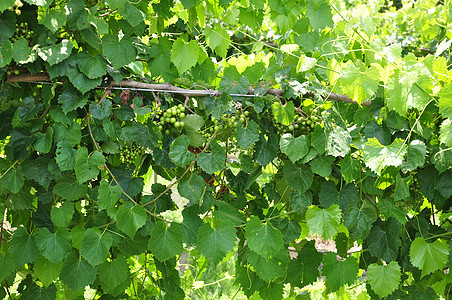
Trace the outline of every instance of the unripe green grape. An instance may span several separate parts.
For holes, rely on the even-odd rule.
[[[293,131],[294,130],[294,126],[293,125],[289,125],[288,128],[289,131]]]
[[[170,120],[171,123],[175,123],[176,122],[176,118],[175,117],[171,117]]]
[[[174,123],[174,127],[177,128],[181,127],[180,126],[180,122],[178,121],[177,121]]]
[[[184,117],[185,119],[185,113],[181,112],[179,115],[179,118],[183,119]]]

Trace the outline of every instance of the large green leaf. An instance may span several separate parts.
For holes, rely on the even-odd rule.
[[[74,89],[65,89],[58,97],[58,102],[60,103],[63,110],[64,114],[68,115],[68,112],[75,110],[78,108],[82,108],[88,101],[89,95],[80,96]]]
[[[35,274],[43,284],[45,286],[49,286],[53,281],[57,279],[60,274],[63,265],[63,261],[61,261],[57,263],[53,263],[48,260],[44,257],[40,256],[35,260],[34,265],[34,270]]]
[[[290,162],[286,162],[284,166],[284,177],[286,182],[289,187],[294,189],[300,192],[303,192],[307,190],[311,187],[314,177],[314,175],[310,169],[305,165],[300,165],[294,164]]]
[[[264,167],[273,161],[277,155],[279,146],[278,136],[273,132],[268,135],[266,139],[262,134],[259,141],[256,145],[256,150],[254,158],[256,161]]]
[[[20,64],[24,64],[29,63],[34,61],[36,57],[36,56],[35,52],[31,58],[32,53],[32,49],[28,44],[28,40],[22,37],[13,43],[12,48],[12,56],[16,63]]]
[[[346,213],[344,213],[344,225],[349,229],[350,236],[353,240],[357,240],[361,238],[366,238],[370,232],[371,226],[372,228],[372,223],[376,220],[377,216],[377,211],[374,205],[365,201],[361,204],[355,203],[347,207]]]
[[[7,173],[2,174],[3,176],[0,180],[1,185],[2,185],[8,189],[11,193],[18,193],[24,184],[24,177],[21,166],[18,166],[15,168],[10,169]]]
[[[332,291],[336,291],[346,284],[350,285],[354,283],[358,274],[359,267],[355,257],[351,256],[344,260],[338,260],[336,254],[329,251],[324,257],[323,262],[322,273],[326,278],[326,286]]]
[[[289,261],[287,251],[280,251],[279,253],[275,253],[270,257],[260,255],[254,252],[255,251],[248,250],[246,254],[247,260],[254,268],[256,272],[260,278],[266,281],[270,281],[275,279],[280,278],[285,276],[285,269]]]
[[[9,64],[11,62],[12,58],[12,46],[10,41],[8,40],[7,40],[1,45],[0,50],[0,67],[2,68]]]
[[[90,228],[85,231],[83,239],[81,243],[80,253],[92,266],[96,266],[105,261],[109,253],[109,250],[111,246],[113,241],[112,237],[108,234],[102,233],[99,229],[95,228]]]
[[[98,268],[99,278],[101,282],[102,287],[107,291],[113,291],[114,289],[125,281],[126,281],[128,272],[128,265],[126,260],[123,255],[118,255],[116,258],[110,261],[104,261]]]
[[[55,158],[59,168],[63,171],[71,170],[75,167],[76,157],[76,150],[72,148],[68,140],[62,140],[57,143],[56,158]]]
[[[403,162],[404,157],[407,151],[406,145],[405,145],[403,140],[399,138],[395,139],[390,145],[386,146],[382,145],[376,138],[370,138],[364,145],[364,149],[363,158],[366,166],[379,175],[384,168],[388,166],[400,166]]]
[[[181,224],[182,229],[184,238],[184,243],[189,246],[194,245],[196,242],[197,236],[199,229],[203,224],[202,220],[197,213],[195,213],[192,209],[188,208],[186,208],[182,211],[183,221]],[[191,206],[194,207],[196,206]]]
[[[106,161],[104,157],[101,152],[95,151],[89,154],[87,148],[82,147],[77,150],[76,158],[75,173],[77,178],[80,183],[83,183],[87,181],[95,178],[99,173],[99,167],[104,166]]]
[[[326,181],[321,185],[321,189],[319,193],[319,198],[320,204],[326,208],[328,208],[332,205],[335,204],[339,205],[342,211],[346,211],[345,210],[349,204],[356,204],[359,200],[357,193],[358,192],[354,184],[348,184],[342,187],[341,191],[338,191],[334,182],[332,181]]]
[[[406,159],[407,160],[402,163],[402,169],[404,172],[408,171],[412,171],[419,167],[423,167],[425,162],[425,159],[427,151],[427,147],[424,142],[423,142],[419,140],[412,140],[408,146],[407,151]]]
[[[146,15],[139,9],[135,6],[128,2],[122,7],[117,11],[122,15],[127,22],[133,27],[135,27],[145,20],[146,19]]]
[[[181,74],[191,69],[197,63],[200,56],[203,51],[196,40],[191,40],[190,42],[186,42],[182,37],[179,37],[173,44],[171,52],[171,60],[174,64],[178,70],[180,74]]]
[[[38,53],[41,58],[52,66],[57,64],[61,62],[70,56],[71,52],[72,52],[73,46],[72,42],[66,39],[64,39],[58,44],[56,44],[51,46],[47,46],[42,48],[38,48]]]
[[[322,29],[328,26],[333,29],[334,25],[332,18],[331,8],[329,4],[324,2],[320,4],[314,1],[309,1],[307,7],[306,16],[309,18],[310,24],[314,29]]]
[[[136,57],[136,53],[131,36],[125,35],[120,38],[115,35],[108,34],[102,37],[103,53],[107,59],[111,62],[112,66],[116,69],[118,69],[134,61]]]
[[[137,230],[142,227],[146,223],[146,219],[147,215],[145,210],[140,206],[134,205],[130,202],[126,202],[119,207],[116,217],[117,221],[117,227],[122,231],[128,235],[129,237],[133,238]]]
[[[341,219],[341,212],[337,204],[333,204],[327,209],[322,209],[316,206],[310,206],[306,213],[306,221],[310,231],[314,233],[318,234],[323,237],[324,240],[327,240],[335,235],[338,231]]]
[[[390,78],[387,88],[387,96],[385,99],[388,108],[395,111],[402,116],[407,116],[408,109],[413,108],[420,110],[423,109],[430,99],[429,95],[423,87],[427,85],[431,84],[431,78],[417,69],[396,71]]]
[[[400,267],[397,262],[393,261],[386,265],[382,265],[372,264],[368,266],[367,275],[367,279],[371,286],[373,291],[379,296],[383,298],[395,291],[398,287],[401,279],[401,272]]]
[[[151,232],[151,236],[149,240],[148,248],[150,249],[157,259],[161,261],[165,261],[171,258],[181,254],[183,249],[183,232],[179,223],[173,222],[171,224],[167,224],[162,221],[158,221],[154,226]]]
[[[34,262],[34,261],[38,255],[39,251],[33,236],[29,235],[23,227],[19,227],[14,233],[13,237],[10,243],[9,251],[15,259],[16,266],[21,267],[26,264]]]
[[[225,58],[228,50],[231,39],[229,33],[223,28],[218,24],[216,24],[213,29],[206,27],[204,32],[206,39],[207,44],[215,53],[221,57]]]
[[[291,101],[288,102],[284,105],[277,101],[272,104],[272,110],[273,114],[277,121],[283,125],[288,125],[292,123],[294,119],[294,115],[295,111],[294,103]]]
[[[71,236],[68,230],[63,228],[59,228],[56,232],[52,233],[45,227],[39,229],[35,237],[36,243],[42,255],[52,263],[57,263],[67,256],[70,251],[72,247],[70,242],[71,240]]]
[[[97,269],[89,264],[88,262],[78,255],[72,254],[64,261],[63,267],[61,271],[60,278],[65,284],[73,290],[76,291],[81,289],[88,285],[93,283],[96,278],[97,273]]]
[[[377,221],[373,226],[367,238],[370,254],[383,260],[389,262],[395,260],[397,256],[398,251],[401,245],[401,242],[399,237],[400,229],[400,223],[393,218],[389,218],[388,220],[384,221]]]
[[[446,265],[449,259],[449,254],[450,252],[448,244],[444,242],[440,239],[438,239],[432,243],[428,243],[423,237],[417,237],[412,243],[410,247],[410,260],[413,265],[418,268],[422,271],[421,275],[422,277],[435,271],[446,267]]]
[[[75,211],[73,202],[65,201],[60,207],[56,207],[56,206],[52,207],[51,214],[51,219],[55,226],[60,227],[68,227],[71,220]]]
[[[223,147],[219,145],[216,141],[212,141],[210,145],[211,153],[200,153],[197,158],[197,162],[201,169],[207,173],[211,174],[221,170],[224,168],[226,157],[226,152]]]
[[[60,28],[66,24],[66,19],[67,21],[65,9],[57,6],[58,7],[48,8],[49,9],[38,8],[38,22],[46,27],[53,33],[54,33]]]
[[[335,158],[331,156],[321,156],[312,160],[309,164],[312,172],[326,178],[330,176],[332,171],[333,161],[334,163]]]
[[[321,262],[323,258],[323,254],[318,251],[315,247],[315,241],[310,241],[304,245],[300,252],[298,254],[296,259],[292,259],[289,264],[287,272],[288,274],[287,281],[297,287],[301,288],[312,283],[316,281],[319,275],[319,267]]]
[[[241,149],[246,149],[250,147],[256,142],[259,140],[259,134],[258,125],[252,120],[251,120],[245,124],[243,124],[239,122],[236,127],[236,133],[237,143]]]
[[[331,131],[327,133],[326,140],[326,148],[327,154],[336,157],[340,156],[343,157],[350,151],[351,147],[350,145],[352,141],[351,137],[349,132],[343,128],[339,126],[335,126]],[[314,147],[316,144],[313,137],[313,141]],[[317,146],[321,148],[321,145]],[[318,142],[321,143],[321,141]]]
[[[95,79],[99,77],[104,76],[107,72],[107,63],[103,57],[99,55],[94,56],[81,51],[77,56],[78,60],[78,66],[81,72],[85,75],[90,79]]]
[[[288,156],[290,160],[294,163],[305,156],[308,152],[309,148],[309,139],[305,135],[301,135],[295,139],[291,133],[287,133],[282,135],[279,143],[281,151]]]
[[[203,196],[206,186],[203,177],[193,173],[185,176],[177,186],[178,191],[181,196],[189,200],[191,204],[201,204],[202,194]]]
[[[451,147],[452,145],[452,120],[448,118],[443,121],[440,128],[440,134],[439,139],[441,143],[447,145],[445,146]]]
[[[72,201],[77,200],[83,197],[88,191],[88,186],[81,184],[77,181],[75,177],[68,175],[64,175],[58,179],[56,184],[53,189],[54,193],[63,198]]]
[[[99,207],[101,209],[108,209],[114,207],[117,202],[120,198],[122,193],[121,187],[117,185],[113,186],[109,185],[108,181],[102,180],[99,187],[98,192],[98,198],[100,202]]]
[[[254,216],[247,223],[245,229],[246,231],[245,236],[247,239],[248,246],[251,250],[264,257],[264,258],[268,258],[274,254],[282,250],[284,245],[283,237],[280,231],[274,228],[269,222],[263,223],[260,221],[258,217]]]
[[[218,227],[212,228],[208,223],[204,223],[199,229],[197,239],[198,250],[205,256],[207,260],[217,264],[228,252],[233,250],[236,243],[236,230],[232,223],[223,221]]]
[[[195,156],[192,152],[188,151],[188,148],[190,144],[190,138],[189,138],[185,135],[181,135],[173,141],[170,148],[169,155],[170,159],[176,164],[180,166],[184,166],[190,163],[194,160]]]
[[[379,79],[379,70],[375,66],[371,66],[367,69],[362,62],[356,59],[355,63],[349,63],[343,68],[341,76],[338,82],[342,86],[342,91],[352,99],[360,104],[367,100],[372,98],[376,92],[378,87]]]

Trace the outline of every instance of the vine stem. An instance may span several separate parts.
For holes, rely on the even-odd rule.
[[[18,162],[18,160],[16,160],[4,173],[0,176],[0,179],[2,179]]]
[[[162,192],[155,198],[148,202],[142,205],[144,207],[155,202],[156,201],[172,188],[175,185],[182,180],[196,162],[197,161],[197,157],[195,157],[195,158],[190,164],[184,172],[177,180],[172,183]],[[217,131],[215,131],[203,149],[200,153],[204,153],[210,144],[217,133]]]

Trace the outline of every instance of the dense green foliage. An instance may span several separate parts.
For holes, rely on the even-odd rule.
[[[143,298],[170,299],[196,298],[203,276],[231,258],[235,261],[234,288],[241,296],[266,299],[295,298],[302,288],[324,277],[327,294],[347,295],[347,286],[364,283],[363,297],[395,299],[432,299],[440,295],[448,298],[452,286],[450,240],[452,181],[452,72],[451,67],[452,1],[398,1],[397,7],[383,1],[287,0],[175,0],[147,1],[109,0],[0,0],[0,222],[0,298],[71,299],[83,297],[84,292],[101,299]],[[316,236],[336,241],[336,252],[319,253],[312,238]]]

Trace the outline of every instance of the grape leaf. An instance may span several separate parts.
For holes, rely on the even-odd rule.
[[[22,37],[13,43],[12,48],[12,56],[16,63],[20,64],[24,64],[29,63],[34,61],[33,57],[29,57],[32,55],[32,48],[28,46],[28,42],[29,41]],[[35,57],[37,55],[34,55],[34,59]]]
[[[452,83],[449,82],[449,83],[444,86],[441,90],[439,94],[439,104],[438,102],[439,111],[442,115],[444,119],[445,118],[451,119],[452,117]]]
[[[290,101],[283,105],[278,101],[272,104],[272,110],[273,114],[277,121],[283,125],[288,125],[292,123],[294,119],[294,115],[295,111],[294,102]]]
[[[287,271],[288,275],[287,278],[288,282],[297,287],[301,288],[312,283],[316,281],[319,275],[319,267],[324,255],[316,250],[314,241],[310,241],[304,245],[300,252],[298,254],[296,259],[292,259],[289,264]]]
[[[419,167],[423,167],[424,166],[427,149],[425,143],[419,140],[414,140],[412,141],[411,141],[407,148],[407,152],[406,159],[407,160],[402,163],[402,170],[403,172],[412,171]]]
[[[258,217],[254,216],[247,222],[245,229],[246,231],[245,236],[247,239],[248,247],[253,251],[260,255],[264,258],[268,258],[275,253],[277,253],[283,249],[284,244],[283,237],[280,231],[274,228],[269,222],[262,224]]]
[[[240,148],[245,149],[249,148],[250,147],[256,142],[259,140],[259,134],[258,125],[252,120],[250,120],[247,124],[243,124],[239,122],[236,127],[236,133],[237,143]]]
[[[0,50],[0,68],[2,68],[9,64],[11,62],[12,58],[12,45],[10,41],[8,40],[7,40],[1,45]]]
[[[107,59],[111,62],[112,66],[116,69],[118,69],[134,61],[136,57],[136,51],[133,45],[132,39],[130,35],[125,35],[121,38],[115,35],[108,34],[102,37],[103,53]]]
[[[360,104],[367,100],[372,98],[375,94],[377,90],[379,81],[379,71],[375,66],[371,66],[367,69],[365,66],[360,60],[357,60],[353,63],[349,63],[342,69],[342,73],[338,83],[341,87],[343,92],[356,102]]]
[[[101,209],[108,209],[114,207],[117,202],[120,198],[122,193],[121,188],[121,187],[117,185],[113,186],[109,185],[108,181],[102,180],[99,187],[98,194],[98,198],[100,202],[99,207]]]
[[[314,4],[314,1],[309,1],[307,6],[306,15],[309,19],[312,28],[317,29],[323,29],[326,27],[334,28],[334,23],[332,19],[331,6],[327,3],[321,3],[320,5]]]
[[[137,26],[146,19],[146,15],[139,9],[135,6],[128,2],[122,7],[117,11],[122,15],[127,22],[133,27]]]
[[[336,157],[340,156],[342,157],[346,155],[350,151],[351,147],[350,145],[352,141],[351,137],[349,132],[343,128],[339,126],[335,126],[332,131],[327,133],[326,140],[326,147],[327,154]],[[321,149],[321,145],[322,141],[318,141],[319,146],[315,147]],[[314,147],[316,144],[313,137],[313,141]]]
[[[127,202],[119,206],[116,217],[117,221],[117,227],[131,238],[133,238],[135,234],[138,229],[145,225],[147,215],[145,210],[140,206],[136,205],[134,206],[131,202]]]
[[[88,285],[93,283],[96,278],[97,273],[97,269],[89,264],[86,260],[79,256],[74,253],[69,256],[64,262],[63,267],[61,271],[60,278],[65,284],[73,290],[76,291],[81,289]]]
[[[62,140],[58,142],[57,147],[56,154],[56,158],[55,158],[59,168],[63,171],[72,170],[75,166],[76,149],[75,151],[67,140]]]
[[[346,284],[353,284],[358,274],[359,267],[355,257],[350,256],[344,260],[338,260],[335,253],[327,252],[323,260],[322,274],[326,277],[326,287],[332,291],[336,291]]]
[[[223,28],[220,25],[216,24],[213,29],[206,27],[204,33],[206,37],[206,41],[208,46],[218,55],[223,58],[226,57],[227,51],[229,47],[230,41],[230,36],[228,32]]]
[[[95,178],[100,172],[99,167],[104,166],[106,161],[105,158],[100,151],[95,151],[89,154],[87,148],[81,146],[77,151],[76,156],[75,173],[77,178],[80,183],[83,183],[87,181]]]
[[[428,243],[423,237],[417,237],[412,243],[410,247],[410,260],[413,265],[421,270],[421,277],[431,273],[437,270],[445,268],[447,263],[449,259],[449,246],[444,242],[440,239],[438,239],[432,243]]]
[[[370,138],[364,145],[364,151],[363,155],[364,161],[367,167],[368,167],[377,174],[380,175],[383,169],[388,166],[400,166],[403,162],[404,157],[407,151],[406,145],[404,143],[402,139],[398,138],[394,140],[391,144],[387,146],[383,146],[376,138]]]
[[[203,52],[196,40],[192,40],[188,43],[184,41],[183,37],[179,37],[173,44],[171,52],[171,60],[174,64],[178,70],[180,74],[181,74],[191,69],[197,63],[199,58]]]
[[[42,7],[38,8],[38,13],[37,20],[38,18],[38,23],[43,25],[49,29],[54,34],[57,30],[65,25],[67,20],[66,15],[65,9],[61,7],[55,7],[47,9],[43,9]]]
[[[340,191],[338,191],[334,182],[332,181],[326,181],[321,185],[321,189],[319,193],[319,198],[320,204],[326,208],[328,208],[332,205],[335,204],[339,205],[342,211],[346,211],[345,210],[349,204],[356,204],[359,200],[357,193],[358,192],[354,184],[348,184],[343,187]]]
[[[334,157],[330,156],[321,156],[317,158],[316,158],[309,163],[312,172],[319,175],[323,177],[328,177],[331,175],[332,169],[332,165],[335,159]]]
[[[34,261],[38,255],[39,251],[33,236],[29,235],[23,227],[19,227],[14,233],[13,237],[10,243],[10,247],[8,251],[11,253],[15,260],[17,267],[21,267],[26,264],[34,262]]]
[[[350,236],[353,240],[362,239],[366,238],[370,232],[371,226],[372,228],[372,223],[376,220],[377,216],[377,212],[375,206],[365,201],[362,205],[355,203],[348,206],[345,214],[344,212],[344,225],[349,229]]]
[[[183,197],[189,200],[191,204],[201,204],[201,200],[206,186],[204,180],[201,176],[192,173],[190,176],[185,176],[180,182],[177,187],[179,194]]]
[[[217,264],[228,252],[233,250],[236,243],[236,230],[232,223],[224,221],[218,227],[212,228],[208,223],[204,223],[199,229],[197,237],[197,245],[200,252],[207,260]]]
[[[347,183],[351,182],[357,178],[359,178],[360,168],[360,164],[359,160],[353,159],[351,155],[352,154],[347,154],[341,163],[341,173]]]
[[[367,273],[368,278],[367,279],[372,289],[376,294],[382,298],[385,297],[393,292],[398,288],[401,278],[401,271],[400,267],[397,262],[393,261],[386,265],[369,264],[368,268]]]
[[[3,174],[3,176],[0,180],[1,185],[2,185],[8,189],[11,193],[18,193],[24,184],[24,177],[21,166],[17,166],[17,167],[11,169],[5,174]]]
[[[127,262],[123,255],[118,255],[116,258],[110,261],[104,261],[98,268],[99,277],[102,286],[105,290],[109,291],[113,291],[117,286],[126,281],[128,272],[129,271]]]
[[[190,163],[194,160],[195,156],[194,154],[187,150],[190,144],[190,139],[186,135],[182,135],[180,136],[174,140],[170,147],[169,156],[172,161],[176,164],[180,166],[184,166]]]
[[[38,55],[51,66],[55,65],[61,62],[70,56],[71,52],[72,52],[73,46],[72,42],[66,39],[63,39],[59,44],[55,44],[53,45],[40,48],[38,48]]]
[[[49,286],[53,281],[57,279],[60,274],[63,264],[63,260],[58,263],[53,263],[48,260],[44,257],[40,256],[35,260],[34,265],[34,271],[36,275],[43,284],[45,286]]]
[[[52,263],[57,263],[64,259],[70,251],[72,247],[70,242],[71,238],[70,232],[66,229],[62,228],[58,228],[58,230],[54,233],[52,233],[45,227],[39,228],[35,238],[37,246],[41,252],[42,255]]]
[[[184,238],[184,242],[185,244],[190,246],[195,244],[196,243],[196,239],[199,229],[203,224],[203,223],[200,217],[194,211],[189,208],[186,208],[182,211],[183,221],[181,225],[183,233]]]
[[[74,213],[74,206],[72,202],[66,201],[60,207],[56,207],[56,206],[52,207],[51,214],[51,219],[55,226],[60,227],[68,227]]]
[[[58,102],[60,103],[63,110],[64,114],[68,115],[68,112],[84,107],[88,100],[89,96],[89,95],[80,96],[74,89],[65,89],[58,97]]]
[[[226,157],[226,150],[215,141],[212,141],[210,145],[211,153],[200,153],[197,158],[197,162],[201,169],[207,173],[211,174],[216,172],[222,170],[224,166]]]
[[[77,181],[75,177],[68,175],[64,175],[58,179],[56,184],[53,189],[54,193],[63,198],[68,200],[73,201],[77,200],[84,196],[88,191],[88,186],[81,184]]]
[[[291,133],[287,133],[282,135],[279,143],[281,151],[288,156],[290,160],[294,163],[305,156],[308,152],[309,148],[309,139],[305,135],[301,135],[295,139]]]
[[[85,232],[84,237],[81,243],[80,254],[93,266],[98,265],[106,260],[109,253],[109,250],[112,244],[113,240],[109,234],[101,233],[99,229],[95,228],[88,228]]]
[[[337,204],[333,204],[327,209],[322,209],[316,206],[310,206],[306,213],[306,221],[310,231],[314,233],[318,234],[322,236],[325,241],[332,237],[337,233],[340,224],[341,218],[341,212]]]
[[[393,218],[390,218],[385,221],[378,220],[373,226],[367,238],[370,254],[383,260],[387,262],[390,262],[396,259],[398,251],[401,245],[401,242],[399,237],[400,229],[400,223]]]
[[[41,153],[49,153],[52,147],[52,142],[53,138],[52,138],[54,131],[52,127],[48,127],[45,133],[43,133],[39,132],[34,135],[36,139],[33,146],[34,146],[35,150]]]
[[[279,278],[284,277],[286,269],[289,259],[286,251],[280,251],[279,253],[275,253],[270,257],[260,255],[254,252],[255,251],[248,250],[246,254],[247,260],[254,268],[259,277],[265,281],[270,281]]]
[[[452,123],[451,119],[448,118],[443,121],[440,127],[440,134],[439,139],[441,143],[447,145],[445,146],[451,147],[452,145]]]
[[[300,192],[303,192],[307,190],[311,187],[314,177],[314,175],[309,168],[305,165],[296,165],[291,162],[287,162],[284,166],[284,177],[289,187],[294,189]]]
[[[86,76],[90,79],[95,79],[105,75],[107,72],[107,64],[105,60],[102,56],[98,55],[94,56],[89,54],[85,52],[81,52],[77,54],[79,70]],[[102,100],[105,101],[106,99]]]
[[[148,248],[152,251],[156,258],[161,261],[165,261],[177,255],[180,255],[183,249],[183,232],[180,224],[173,222],[168,225],[162,221],[158,221],[154,226],[151,232],[151,236],[149,240]]]

